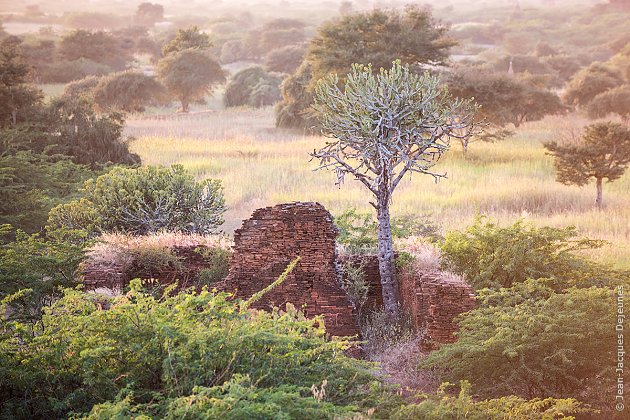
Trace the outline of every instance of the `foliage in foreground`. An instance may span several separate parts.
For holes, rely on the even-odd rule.
[[[432,418],[460,419],[464,413],[475,413],[476,418],[502,418],[501,414],[527,413],[532,418],[539,418],[534,413],[554,414],[553,418],[564,418],[557,413],[569,414],[584,411],[583,406],[576,401],[551,399],[527,401],[513,396],[475,403],[469,396],[469,389],[464,383],[459,398],[443,394],[423,396],[421,402],[406,406],[397,392],[372,375],[375,365],[344,356],[343,351],[352,343],[342,340],[327,340],[321,319],[307,319],[290,304],[285,311],[266,312],[247,309],[247,302],[232,300],[224,293],[190,291],[171,296],[166,292],[160,299],[144,292],[136,279],[126,295],[110,299],[68,288],[61,299],[46,309],[41,322],[30,323],[2,320],[0,341],[0,415],[7,418],[78,418],[101,419],[159,418],[260,419],[297,418],[329,419],[336,418]]]
[[[116,168],[109,173],[87,181],[84,186],[84,194],[82,198],[54,208],[50,214],[49,225],[102,232],[123,232],[137,234],[155,233],[162,230],[172,232],[199,233],[209,233],[222,224],[225,207],[220,181],[209,179],[198,183],[181,165],[174,165],[169,168],[151,166],[133,169],[125,168]]]
[[[206,410],[226,410],[230,402],[229,397],[214,409],[206,400],[214,395],[228,394],[232,398],[255,387],[261,391],[248,397],[252,404],[272,400],[294,402],[287,410],[313,407],[310,387],[327,381],[324,404],[318,406],[316,418],[331,417],[335,414],[349,414],[377,404],[380,386],[369,373],[370,364],[343,356],[342,351],[350,344],[345,341],[327,341],[321,319],[306,320],[300,312],[289,306],[286,311],[267,312],[248,310],[225,294],[187,292],[157,299],[142,292],[139,281],[134,281],[129,293],[111,300],[74,290],[66,290],[65,296],[46,310],[41,322],[33,325],[4,321],[0,343],[0,395],[3,416],[57,418],[72,412],[88,412],[96,404],[123,398],[116,403],[124,405],[125,395],[145,412],[161,418],[169,414],[178,418],[189,402],[200,413]]]
[[[44,233],[28,234],[19,230],[15,234],[15,239],[6,243],[0,242],[0,301],[16,293],[5,305],[9,312],[5,314],[8,319],[21,319],[33,321],[40,318],[42,308],[50,304],[62,295],[60,288],[75,287],[79,282],[77,272],[79,265],[83,258],[85,248],[88,244],[85,240],[85,233],[80,231],[56,230],[49,230]],[[9,225],[0,226],[0,235],[13,236],[12,230]]]
[[[579,255],[579,250],[599,248],[604,242],[590,239],[577,239],[577,230],[573,227],[560,228],[548,227],[538,228],[521,220],[508,227],[501,227],[482,218],[477,218],[474,223],[463,231],[452,231],[446,234],[445,239],[441,246],[445,266],[456,273],[464,275],[468,282],[476,289],[510,287],[529,278],[554,278],[554,288],[558,290],[572,286],[585,287],[594,286],[612,286],[630,278],[628,273],[613,270],[595,263]]]
[[[424,367],[436,367],[448,381],[470,380],[476,392],[485,397],[514,394],[526,398],[549,396],[559,398],[573,397],[600,405],[614,400],[614,367],[616,335],[613,323],[616,310],[611,289],[594,287],[581,289],[571,288],[562,293],[555,292],[549,285],[549,280],[529,280],[511,287],[497,290],[485,289],[478,293],[478,308],[460,316],[458,341],[444,346],[430,354],[424,363]]]
[[[402,407],[391,419],[396,420],[418,419],[429,420],[455,419],[482,420],[494,420],[517,419],[521,420],[554,419],[573,419],[573,414],[589,413],[594,412],[573,398],[561,399],[546,398],[542,399],[538,398],[527,401],[520,397],[510,396],[476,402],[471,395],[471,387],[469,381],[461,381],[459,394],[453,397],[447,391],[451,384],[447,383],[442,384],[437,393],[437,397],[429,398],[418,404],[412,404]]]

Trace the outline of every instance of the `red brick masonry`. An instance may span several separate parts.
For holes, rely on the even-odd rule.
[[[293,259],[300,255],[302,259],[284,283],[266,295],[253,306],[257,308],[266,309],[273,305],[282,307],[285,303],[290,302],[298,308],[303,308],[307,316],[323,315],[327,331],[332,335],[343,336],[359,334],[358,328],[353,308],[337,279],[336,262],[336,238],[338,233],[330,213],[320,203],[305,203],[297,202],[259,209],[235,232],[233,252],[230,262],[229,274],[225,282],[225,290],[234,291],[238,297],[247,298],[272,283]]]

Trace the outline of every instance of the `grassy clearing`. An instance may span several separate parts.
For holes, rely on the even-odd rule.
[[[415,175],[400,184],[394,198],[392,210],[394,214],[430,215],[444,231],[466,227],[477,214],[485,214],[505,225],[523,217],[539,225],[567,226],[574,225],[586,236],[608,240],[612,245],[590,253],[596,259],[630,269],[630,173],[604,188],[605,209],[601,212],[594,209],[595,189],[593,185],[581,188],[564,186],[555,182],[552,159],[544,153],[541,143],[565,128],[583,125],[585,121],[575,117],[549,119],[522,127],[512,139],[497,144],[475,143],[471,146],[468,157],[464,159],[457,144],[435,168],[438,172],[447,172],[448,178],[435,183],[432,177]],[[128,121],[127,133],[136,138],[131,148],[142,156],[144,164],[164,164],[181,163],[200,178],[213,177],[223,181],[227,203],[230,209],[226,216],[225,231],[233,231],[255,208],[289,201],[319,201],[335,214],[349,207],[370,211],[369,196],[358,182],[348,179],[341,188],[335,187],[335,174],[325,171],[314,172],[315,162],[309,162],[308,153],[323,144],[325,138],[280,130],[273,127],[273,110],[241,110],[219,110],[204,114],[175,116],[167,119],[133,118]]]

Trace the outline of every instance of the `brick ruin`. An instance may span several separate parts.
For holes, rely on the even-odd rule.
[[[371,255],[337,255],[336,246],[337,229],[330,214],[321,204],[296,202],[259,209],[235,232],[228,277],[215,285],[218,289],[234,293],[236,297],[247,298],[272,283],[295,257],[300,256],[301,260],[284,283],[262,297],[253,307],[266,310],[273,306],[282,307],[289,302],[298,308],[303,308],[307,316],[323,315],[328,333],[332,335],[347,336],[359,334],[357,314],[341,286],[340,277],[344,273],[339,269],[345,264],[362,267],[370,286],[368,298],[364,310],[377,309],[383,306],[377,256]],[[423,332],[428,342],[443,343],[454,341],[457,326],[452,320],[458,315],[473,308],[475,304],[473,290],[460,277],[433,269],[405,270],[398,278],[403,311],[410,316],[414,330]],[[175,266],[169,265],[159,267],[153,272],[148,272],[133,259],[133,252],[126,254],[125,258],[88,258],[82,269],[86,289],[114,294],[121,293],[132,278],[156,278],[162,284],[170,284],[177,279],[179,287],[189,287],[201,269],[209,267],[209,263],[198,250],[204,245],[170,246],[179,263]]]
[[[233,252],[230,262],[229,274],[225,281],[225,290],[234,291],[237,297],[247,298],[272,283],[295,257],[300,256],[301,260],[284,282],[252,306],[261,309],[267,309],[273,305],[282,307],[288,301],[298,308],[303,308],[307,316],[323,315],[327,331],[332,335],[343,336],[359,334],[353,308],[339,282],[336,267],[336,239],[338,232],[331,215],[323,206],[317,203],[303,203],[297,202],[259,209],[235,231]]]

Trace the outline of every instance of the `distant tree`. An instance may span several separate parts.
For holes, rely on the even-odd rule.
[[[369,203],[376,209],[378,225],[378,259],[384,306],[388,315],[397,318],[399,313],[398,291],[395,272],[390,215],[390,208],[393,192],[404,177],[414,172],[432,175],[436,179],[442,176],[433,172],[431,168],[448,148],[448,138],[469,134],[473,127],[474,108],[469,101],[453,100],[437,78],[426,73],[423,77],[413,74],[408,65],[403,67],[398,60],[389,70],[381,69],[380,73],[374,75],[371,67],[355,64],[347,77],[343,90],[339,89],[339,79],[335,74],[318,82],[314,107],[323,127],[322,133],[331,140],[322,148],[313,152],[311,156],[319,161],[319,169],[330,169],[336,172],[340,184],[347,174],[361,182],[371,193],[376,201]]]
[[[10,39],[6,39],[0,42],[0,128],[4,128],[10,126],[14,126],[20,122],[27,120],[29,114],[33,108],[41,104],[43,97],[42,92],[27,83],[29,80],[29,66],[25,61],[18,44]]]
[[[276,122],[278,126],[287,126],[309,128],[314,120],[308,117],[312,94],[316,81],[330,73],[345,74],[350,70],[353,63],[370,63],[376,68],[389,68],[392,61],[398,59],[413,66],[424,64],[445,64],[449,55],[448,51],[456,42],[446,37],[447,28],[435,22],[429,11],[415,7],[407,7],[404,12],[376,9],[369,12],[347,15],[341,17],[323,25],[318,29],[318,33],[311,42],[304,64],[297,71],[292,79],[287,79],[282,88],[283,100],[277,109]],[[303,82],[308,75],[310,80]]]
[[[132,59],[131,54],[122,47],[119,40],[112,35],[103,31],[96,32],[92,32],[84,30],[75,30],[75,31],[63,37],[59,44],[59,53],[62,58],[69,61],[77,60],[81,58],[85,58],[95,62],[105,64],[117,70],[121,70],[125,68],[128,62]]]
[[[300,44],[306,40],[306,35],[303,29],[292,28],[290,29],[283,29],[264,31],[262,33],[259,42],[259,49],[263,54],[275,49],[291,45]]]
[[[272,50],[269,52],[265,59],[265,67],[270,71],[289,74],[294,72],[301,64],[306,54],[306,47],[301,45],[292,45]]]
[[[260,67],[250,67],[235,74],[226,87],[224,97],[224,103],[226,107],[231,107],[247,105],[253,107],[260,107],[275,104],[280,98],[279,86],[281,79],[278,75],[270,74]]]
[[[262,31],[286,30],[293,29],[302,29],[307,25],[302,21],[297,19],[285,18],[275,18],[265,23],[262,27]]]
[[[221,50],[220,57],[221,63],[226,64],[234,62],[248,59],[250,55],[242,40],[229,40],[222,45]]]
[[[551,56],[558,55],[559,51],[546,42],[539,42],[536,46],[534,54],[538,57],[546,57]]]
[[[107,232],[125,232],[139,235],[163,231],[207,234],[212,232],[223,223],[223,214],[226,210],[220,181],[210,179],[199,182],[180,165],[174,165],[169,168],[151,166],[138,168],[116,168],[110,172],[97,178],[85,181],[83,198],[57,207],[51,211],[49,225],[54,227],[77,228]],[[82,226],[86,221],[90,226]],[[91,217],[83,217],[86,213]]]
[[[573,76],[568,84],[563,97],[567,103],[580,107],[584,107],[594,98],[599,94],[623,84],[623,77],[614,69],[599,63],[593,63],[593,64],[577,73]]]
[[[577,57],[570,55],[554,55],[543,58],[543,62],[553,70],[555,71],[561,81],[566,82],[576,73],[583,67],[580,61]]]
[[[145,26],[152,26],[164,19],[164,8],[161,4],[146,2],[142,2],[138,7],[136,12],[134,16],[134,20],[137,24]]]
[[[206,50],[210,49],[213,45],[208,35],[200,31],[197,26],[193,26],[187,29],[179,29],[174,39],[165,44],[162,49],[163,56],[167,56],[171,54],[178,53],[188,49]]]
[[[555,142],[547,142],[544,146],[555,159],[554,165],[557,173],[557,181],[569,185],[576,185],[580,186],[588,184],[591,179],[595,178],[597,193],[595,202],[598,209],[602,207],[603,178],[611,182],[621,177],[630,163],[630,129],[619,123],[605,122],[607,123],[598,123],[587,126],[584,134],[580,140],[571,144],[559,144]]]
[[[459,97],[474,97],[476,102],[481,105],[480,115],[490,123],[502,127],[511,124],[518,128],[523,122],[540,120],[547,115],[560,113],[565,109],[558,96],[547,90],[510,76],[505,73],[493,73],[479,69],[464,69],[457,70],[449,75],[447,82],[450,92]]]
[[[225,74],[218,63],[210,57],[208,53],[200,49],[190,48],[181,51],[171,52],[159,61],[157,67],[158,78],[171,94],[181,102],[181,112],[188,112],[190,102],[201,99],[211,92],[214,86],[225,81]]]
[[[130,71],[126,71],[109,75],[101,79],[93,91],[94,102],[100,110],[134,112],[143,112],[144,106],[161,103],[165,95],[164,87],[152,77],[138,72]]]
[[[46,126],[47,141],[34,151],[40,153],[47,151],[51,153],[60,153],[71,157],[74,162],[96,168],[112,164],[123,164],[132,165],[140,163],[139,156],[129,151],[128,145],[123,138],[124,119],[122,115],[118,113],[103,114],[97,115],[91,104],[81,98],[61,98],[53,100],[48,107],[46,119],[40,123]]]
[[[353,11],[353,5],[352,1],[346,0],[345,0],[340,3],[339,9],[339,13],[343,15],[352,13]]]
[[[616,114],[620,116],[626,124],[630,121],[630,84],[626,84],[621,86],[608,90],[594,97],[587,105],[587,112],[590,118],[603,118],[610,114]]]

